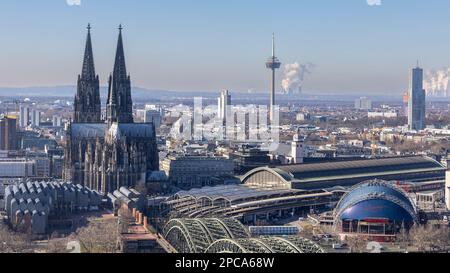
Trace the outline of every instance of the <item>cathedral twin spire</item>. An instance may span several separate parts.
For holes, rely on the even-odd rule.
[[[91,33],[90,32],[91,28],[90,23],[87,28],[88,30],[87,38],[86,43],[85,52],[82,71],[82,78],[87,79],[95,79],[96,75],[95,74],[95,70],[93,54],[91,37]]]
[[[113,73],[109,78],[109,84],[107,106],[107,121],[110,125],[115,122],[124,123],[133,123],[132,101],[131,94],[131,84],[129,75],[127,75],[122,36],[122,27],[120,24],[119,29],[119,33]]]
[[[90,30],[91,28],[89,24],[84,58],[82,72],[78,77],[77,93],[75,97],[74,105],[75,107],[74,122],[79,123],[97,123],[101,122],[101,107],[99,87],[99,78],[95,73],[95,69]]]
[[[115,60],[114,70],[113,74],[114,78],[119,79],[127,79],[127,74],[125,60],[123,44],[122,35],[122,27],[120,24],[119,29],[119,34],[116,53]]]
[[[89,23],[88,30],[82,72],[78,79],[78,85],[77,94],[75,98],[75,110],[74,123],[101,123],[101,109],[99,79],[95,73],[95,69],[92,46],[91,35],[91,27]],[[131,89],[131,84],[129,75],[127,75],[122,37],[122,26],[119,26],[119,35],[113,73],[109,78],[109,83],[107,105],[107,121],[109,125],[115,122],[126,123],[133,123]]]

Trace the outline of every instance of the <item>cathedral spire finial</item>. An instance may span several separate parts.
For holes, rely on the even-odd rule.
[[[89,33],[91,29],[91,25],[89,22],[87,28],[87,29]]]

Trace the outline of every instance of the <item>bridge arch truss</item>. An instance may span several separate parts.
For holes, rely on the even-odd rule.
[[[239,221],[232,219],[206,218],[197,218],[187,219],[171,219],[166,225],[164,229],[164,236],[169,243],[180,253],[204,253],[209,246],[215,241],[223,239],[233,239],[250,237],[244,226]]]
[[[277,237],[263,237],[261,238],[252,238],[230,239],[224,239],[215,242],[207,248],[206,252],[209,253],[324,253],[324,250],[319,246],[313,242],[307,239],[299,237],[289,237],[285,238]]]

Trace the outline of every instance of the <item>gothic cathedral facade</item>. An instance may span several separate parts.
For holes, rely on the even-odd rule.
[[[123,186],[132,187],[141,182],[145,183],[148,176],[154,171],[159,170],[159,163],[155,127],[152,123],[134,123],[130,76],[127,74],[122,37],[122,26],[119,27],[119,35],[113,73],[109,78],[109,84],[106,108],[106,120],[102,120],[99,79],[95,72],[90,27],[88,25],[88,31],[82,73],[78,77],[77,92],[74,101],[74,112],[73,119],[67,126],[67,138],[65,150],[64,179],[90,188],[105,194],[113,192]]]

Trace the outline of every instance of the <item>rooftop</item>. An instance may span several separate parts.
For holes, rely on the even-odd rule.
[[[225,186],[208,187],[204,187],[200,189],[193,189],[189,191],[182,191],[177,193],[176,196],[180,198],[187,197],[191,197],[197,199],[207,198],[213,200],[224,199],[228,201],[233,203],[239,200],[248,199],[256,199],[260,197],[266,197],[275,195],[280,196],[292,194],[302,192],[298,190],[270,190],[253,188],[242,185],[223,185]]]
[[[277,169],[290,174],[296,179],[303,179],[317,177],[335,176],[337,175],[362,173],[369,172],[381,172],[405,170],[418,169],[445,169],[442,165],[433,159],[424,157],[404,157],[400,158],[394,158],[376,159],[349,161],[328,163],[306,164],[283,166],[277,167]]]
[[[107,127],[107,124],[103,123],[87,124],[83,123],[72,123],[71,126],[71,131],[72,137],[78,137],[83,138],[87,137],[94,138],[100,137],[98,138],[103,138]]]
[[[392,183],[380,180],[375,180],[371,181],[367,181],[354,186],[341,200],[336,207],[335,212],[336,217],[344,219],[370,219],[374,218],[381,219],[385,219],[401,221],[402,220],[410,222],[417,219],[416,217],[417,211],[412,201],[404,191]]]
[[[272,187],[294,189],[317,189],[329,188],[337,186],[352,186],[361,182],[372,179],[384,179],[390,181],[427,181],[431,179],[439,179],[444,177],[446,168],[436,161],[431,158],[425,157],[399,157],[395,158],[372,159],[351,161],[344,161],[328,163],[305,164],[295,165],[287,165],[272,167],[263,167],[254,169],[240,178],[244,184],[256,187]]]

